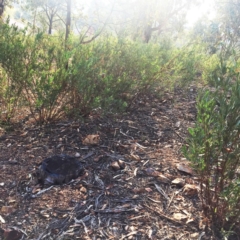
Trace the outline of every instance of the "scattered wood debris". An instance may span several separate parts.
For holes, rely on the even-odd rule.
[[[169,94],[161,101],[151,96],[145,99],[135,99],[130,114],[100,117],[99,115],[93,116],[84,123],[76,121],[68,121],[40,126],[24,125],[1,137],[0,166],[0,216],[0,239],[9,239],[5,232],[10,230],[18,240],[18,234],[24,239],[125,239],[211,239],[211,232],[203,230],[210,224],[202,217],[197,191],[198,184],[192,169],[186,165],[187,161],[182,161],[181,148],[187,135],[187,128],[193,124],[196,113],[194,91],[183,92],[176,90],[175,95]],[[83,164],[85,173],[61,184],[48,187],[38,184],[36,172],[40,164],[48,157],[62,154],[73,156]]]

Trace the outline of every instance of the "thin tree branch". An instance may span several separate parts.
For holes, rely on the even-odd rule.
[[[109,19],[112,14],[115,4],[115,1],[114,4],[113,3],[112,8],[103,26],[97,34],[96,34],[90,39],[86,41],[80,41],[80,44],[86,44],[91,42],[97,38],[103,31],[106,26]]]
[[[55,14],[58,16],[59,20],[61,20],[64,24],[65,26],[66,24],[66,20],[65,22],[63,18],[62,20],[62,18],[59,14]]]

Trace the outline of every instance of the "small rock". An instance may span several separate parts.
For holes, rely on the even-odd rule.
[[[116,171],[121,169],[120,168],[118,161],[115,161],[111,163],[111,165],[112,169]]]
[[[187,219],[187,216],[184,214],[178,213],[174,213],[173,216],[173,218],[179,221],[181,221]]]
[[[85,193],[83,194],[87,193],[87,189],[86,188],[82,186],[80,189],[80,192]]]
[[[0,221],[1,223],[5,223],[5,222],[4,218],[0,215]]]
[[[75,157],[80,157],[81,156],[80,153],[77,152],[75,155]]]
[[[175,123],[175,127],[179,128],[181,124],[181,122],[179,121]]]
[[[177,185],[181,187],[183,187],[185,184],[185,180],[181,178],[178,178],[174,179],[171,183],[175,185]]]
[[[163,175],[164,174],[159,174],[157,177],[158,180],[164,183],[170,183],[170,179]]]
[[[122,160],[118,160],[118,163],[121,169],[124,169],[126,165],[124,161]]]
[[[188,184],[186,184],[183,189],[183,193],[188,196],[193,196],[197,194],[198,193],[198,189],[199,189],[196,185]]]
[[[178,170],[184,172],[188,174],[193,175],[193,170],[188,166],[181,164],[177,164],[176,166]]]
[[[193,239],[198,239],[199,235],[199,233],[194,233],[189,236],[191,236],[191,240],[192,239],[195,240]]]

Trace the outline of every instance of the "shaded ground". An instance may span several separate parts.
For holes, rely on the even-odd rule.
[[[101,118],[96,111],[85,123],[67,121],[42,127],[26,125],[11,132],[1,136],[0,149],[0,217],[0,225],[3,230],[15,226],[15,236],[18,231],[23,239],[179,239],[210,239],[210,234],[205,228],[207,221],[201,217],[200,204],[197,192],[196,175],[187,174],[178,170],[179,164],[188,164],[181,154],[181,149],[187,134],[187,128],[194,125],[196,115],[195,104],[195,88],[189,88],[186,93],[178,90],[172,95],[167,95],[160,101],[150,97],[136,103],[134,110],[124,115]],[[40,162],[47,157],[62,153],[78,157],[85,167],[86,174],[66,184],[43,189],[37,182],[36,175],[36,170]],[[99,134],[100,141],[99,145],[89,146],[83,145],[83,139],[90,134]],[[182,182],[177,185],[170,183],[177,178],[181,178]],[[122,160],[122,166],[118,166],[117,160]],[[190,190],[186,186],[190,186]]]

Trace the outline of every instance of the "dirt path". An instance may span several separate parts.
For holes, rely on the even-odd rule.
[[[0,147],[0,227],[6,239],[78,239],[210,239],[204,228],[207,223],[202,219],[199,204],[196,177],[188,168],[179,171],[183,164],[188,164],[181,154],[181,149],[187,134],[187,128],[194,125],[196,115],[195,102],[196,91],[190,87],[185,93],[177,89],[173,95],[166,94],[161,101],[150,97],[137,102],[131,112],[122,115],[100,118],[96,111],[85,123],[69,121],[43,126],[25,126],[7,134],[1,136]],[[77,157],[83,161],[86,170],[86,174],[66,184],[43,189],[37,182],[36,175],[36,170],[40,162],[47,157],[62,153]],[[100,144],[93,146],[83,145],[82,141],[88,134],[100,134]],[[6,238],[13,234],[14,238]],[[174,179],[176,184],[171,183]]]

